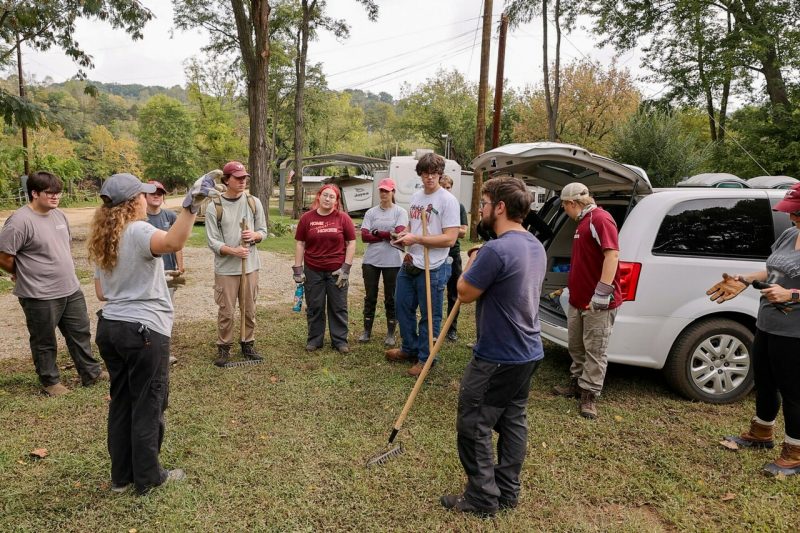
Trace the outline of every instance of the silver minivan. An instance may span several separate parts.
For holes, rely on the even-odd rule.
[[[713,403],[731,403],[744,397],[753,387],[751,355],[759,293],[752,289],[721,305],[711,302],[704,292],[722,278],[722,273],[744,273],[763,269],[772,243],[790,224],[785,214],[772,212],[771,208],[782,199],[785,191],[764,189],[676,188],[653,189],[644,170],[593,154],[579,146],[542,142],[501,146],[478,156],[472,163],[473,169],[515,175],[531,186],[541,186],[556,192],[574,180],[586,184],[596,201],[613,216],[619,228],[620,260],[623,296],[607,351],[610,362],[664,370],[667,381],[680,393],[688,398]],[[540,237],[547,251],[547,271],[544,281],[543,294],[566,286],[575,224],[561,209],[557,193],[547,201],[539,213],[551,229]],[[557,301],[543,298],[539,306],[543,337],[563,346],[567,345],[566,316]]]

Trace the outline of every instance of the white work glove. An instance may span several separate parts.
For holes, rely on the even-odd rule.
[[[601,310],[605,310],[609,307],[614,290],[614,286],[598,281],[595,291],[590,301],[589,309],[593,311]]]
[[[349,273],[352,265],[345,263],[343,263],[340,268],[333,272],[332,276],[337,277],[336,286],[341,289],[348,287],[349,277]]]
[[[298,266],[292,266],[293,275],[293,279],[295,283],[299,284],[303,284],[305,281],[305,276],[302,265]]]
[[[218,179],[223,175],[221,170],[216,169],[209,172],[196,180],[192,186],[188,191],[182,203],[182,207],[188,209],[195,215],[206,198],[219,195],[219,191],[216,188],[216,179]]]

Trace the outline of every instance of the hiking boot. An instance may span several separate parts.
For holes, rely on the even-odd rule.
[[[408,375],[416,378],[421,374],[424,367],[425,363],[421,361],[419,361],[407,370]],[[437,364],[438,360],[436,358],[431,365],[431,368]]]
[[[70,390],[59,382],[59,383],[45,387],[44,386],[44,391],[47,396],[52,397],[57,397],[65,395],[71,392]]]
[[[580,394],[579,409],[580,407],[580,415],[585,418],[592,420],[597,418],[596,395],[589,391],[581,389]]]
[[[255,341],[250,341],[244,342],[240,342],[241,347],[241,351],[244,358],[251,360],[260,361],[264,359],[256,350],[254,344]]]
[[[441,505],[446,509],[460,512],[473,514],[482,518],[492,518],[498,510],[489,508],[483,508],[475,506],[469,503],[463,495],[445,495],[440,498]]]
[[[397,322],[396,320],[387,320],[387,333],[384,342],[384,346],[393,346],[396,344],[395,333]]]
[[[386,360],[393,362],[412,362],[417,360],[417,357],[409,354],[403,351],[399,348],[394,348],[385,351],[385,356]]]
[[[82,384],[82,386],[87,387],[91,386],[101,381],[110,382],[110,374],[106,371],[101,371],[96,377],[89,380]]]
[[[774,425],[765,425],[757,422],[755,416],[751,421],[749,430],[740,434],[739,436],[725,436],[723,440],[733,442],[741,448],[756,449],[772,449],[774,446]]]
[[[578,398],[580,395],[580,390],[578,384],[578,380],[572,377],[567,385],[560,385],[554,386],[551,390],[552,394],[568,398]]]
[[[371,337],[371,333],[373,325],[373,319],[365,318],[364,321],[364,330],[361,335],[358,339],[358,342],[365,343],[370,341]]]
[[[782,474],[785,476],[800,474],[800,445],[794,445],[784,442],[780,456],[776,461],[766,464],[763,468],[766,475],[775,476]]]
[[[350,353],[350,349],[348,344],[345,343],[340,345],[334,348],[338,351],[338,352],[342,354],[346,354]]]
[[[217,359],[214,360],[214,365],[220,367],[224,367],[228,362],[230,358],[231,344],[217,344],[218,350],[218,354]]]
[[[453,329],[452,329],[447,333],[446,337],[448,341],[453,342],[457,342],[458,338],[457,331]]]

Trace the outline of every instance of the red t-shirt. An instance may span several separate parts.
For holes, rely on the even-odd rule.
[[[578,309],[585,309],[589,304],[601,275],[604,258],[603,251],[608,249],[619,250],[617,226],[610,214],[601,207],[597,207],[585,215],[579,222],[574,235],[568,280],[569,296],[569,304]],[[614,287],[613,298],[609,306],[610,310],[622,304],[619,267],[614,278]],[[592,234],[590,223],[594,227],[597,237]]]
[[[322,217],[315,209],[305,213],[299,220],[295,236],[295,240],[305,242],[304,262],[310,269],[318,271],[336,271],[345,261],[346,242],[356,240],[354,224],[347,213],[339,211],[334,211]]]

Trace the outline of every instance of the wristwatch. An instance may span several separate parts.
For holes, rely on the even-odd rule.
[[[796,302],[800,301],[800,290],[796,289],[792,289],[790,290],[791,294],[791,300],[792,302]]]

